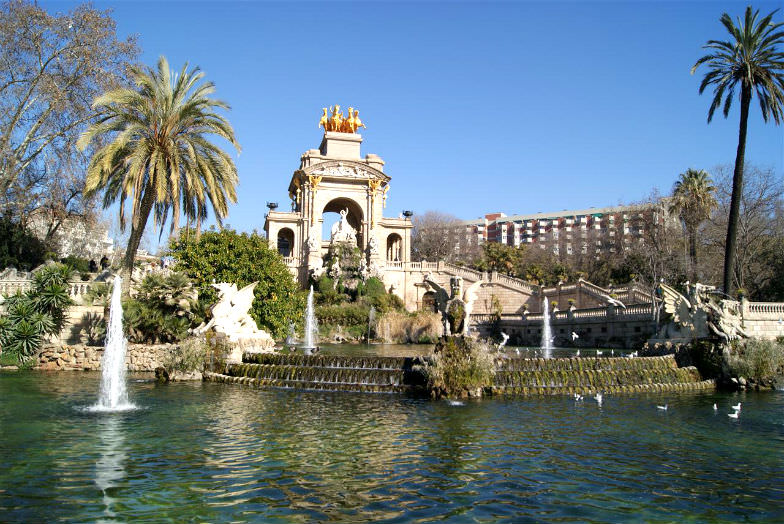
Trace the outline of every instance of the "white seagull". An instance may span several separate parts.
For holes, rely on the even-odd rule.
[[[575,355],[577,357],[581,356],[580,355],[580,350],[578,349]]]
[[[576,332],[573,331],[571,334],[572,339],[573,341],[580,337],[579,336]]]
[[[574,400],[577,401],[581,401],[583,400],[583,396],[577,393],[575,393],[574,396]]]
[[[728,417],[735,419],[738,419],[739,417],[739,412],[735,411],[737,412],[732,413],[728,413]]]
[[[597,350],[596,353],[597,356],[599,356],[603,355],[603,351]]]
[[[603,396],[601,392],[597,392],[594,398],[600,406],[602,404]]]
[[[714,411],[717,411],[718,409],[716,402],[715,404],[714,402],[713,407]]]
[[[737,405],[731,406],[732,409],[736,411],[736,412],[741,410],[741,405],[740,401]]]
[[[664,404],[666,405],[657,405],[657,408],[660,410],[668,410],[668,404]]]

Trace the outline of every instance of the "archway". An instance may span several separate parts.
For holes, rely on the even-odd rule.
[[[402,261],[402,237],[396,233],[392,233],[387,237],[386,248],[386,261]]]
[[[435,293],[432,291],[427,291],[422,297],[421,305],[420,309],[423,311],[438,312]]]
[[[356,232],[357,244],[360,248],[364,246],[362,231],[362,225],[364,218],[363,208],[355,201],[349,198],[340,197],[329,201],[324,207],[321,214],[322,222],[322,240],[331,240],[332,227],[341,219],[340,211],[347,211],[346,219],[348,223]]]
[[[278,232],[277,239],[277,249],[279,254],[284,257],[289,257],[294,255],[294,232],[289,228],[283,228]]]

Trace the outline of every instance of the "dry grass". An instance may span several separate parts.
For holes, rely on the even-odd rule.
[[[377,322],[376,334],[387,343],[434,343],[439,339],[442,333],[441,319],[440,314],[428,312],[417,312],[413,314],[408,314],[403,312],[391,311],[384,314]]]

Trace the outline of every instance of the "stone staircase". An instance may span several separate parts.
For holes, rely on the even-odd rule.
[[[664,391],[690,391],[716,388],[713,380],[702,380],[695,367],[679,368],[672,355],[657,357],[609,358],[508,359],[500,361],[492,390],[495,395],[569,395],[573,394],[657,392]],[[421,384],[422,376],[411,369],[419,359],[408,357],[352,357],[332,355],[274,354],[246,354],[243,364],[228,364],[222,373],[205,372],[205,381],[242,384],[260,388],[380,393],[413,393]]]
[[[414,359],[406,357],[352,357],[328,355],[280,354],[246,354],[242,364],[228,364],[223,374],[209,373],[205,374],[206,380],[245,384],[261,388],[382,393],[404,393],[410,390],[416,381],[410,376]]]
[[[695,367],[678,367],[672,355],[656,357],[618,358],[584,357],[580,358],[534,359],[508,359],[500,365],[495,377],[494,393],[528,395],[586,394],[599,392],[618,393],[701,390],[715,388],[714,380],[703,380]]]

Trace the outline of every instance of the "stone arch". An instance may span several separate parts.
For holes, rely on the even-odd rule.
[[[426,291],[422,297],[420,310],[424,311],[433,312],[438,312],[438,310],[435,292],[431,291]]]
[[[386,247],[386,261],[403,261],[402,244],[402,237],[397,233],[393,233],[387,236]]]
[[[295,255],[295,235],[293,230],[287,227],[284,227],[279,230],[277,234],[277,250],[279,254],[284,257],[290,257]]]
[[[358,247],[364,247],[363,238],[363,229],[364,213],[363,206],[352,198],[346,197],[338,197],[332,199],[325,205],[320,214],[322,219],[324,213],[328,213],[332,212],[337,213],[348,208],[347,220],[349,224],[356,231]],[[322,235],[329,235],[330,231],[325,227]]]

